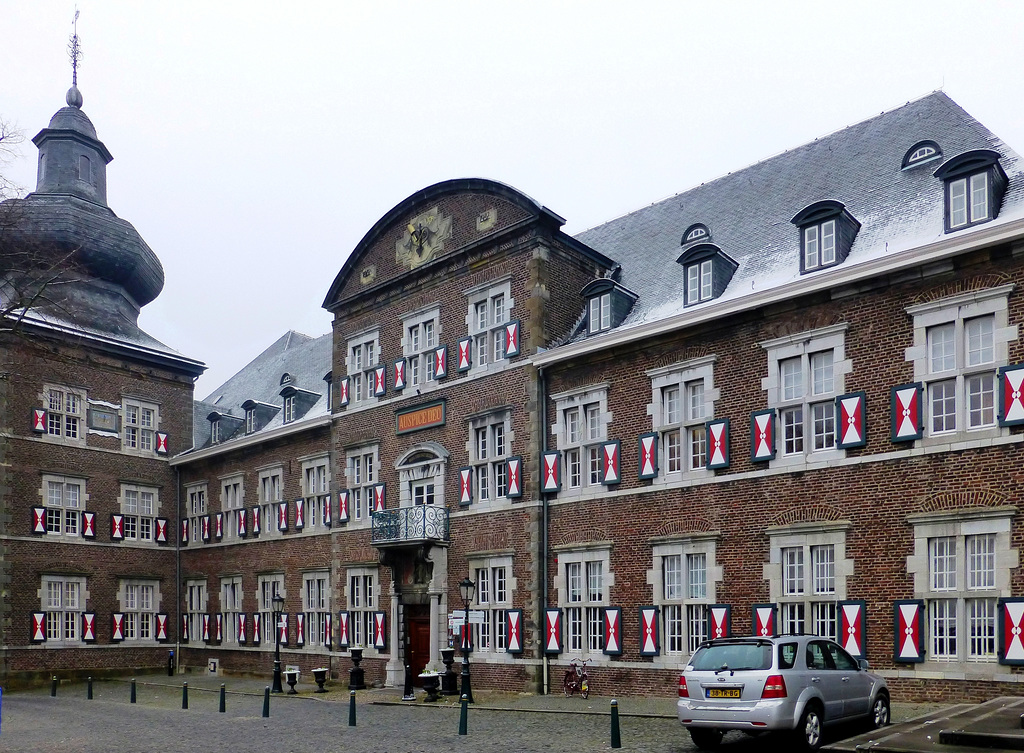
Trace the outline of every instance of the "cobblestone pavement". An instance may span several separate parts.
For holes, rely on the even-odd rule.
[[[53,698],[48,687],[4,694],[0,722],[0,751],[43,753],[168,753],[231,750],[295,753],[359,750],[380,753],[435,753],[440,750],[521,753],[574,750],[611,750],[610,698],[584,699],[477,691],[468,714],[468,735],[458,736],[460,709],[451,698],[436,704],[401,702],[401,693],[392,689],[357,692],[357,726],[349,727],[349,694],[338,684],[327,694],[314,694],[312,685],[300,684],[300,696],[271,695],[269,719],[262,716],[264,679],[187,677],[189,709],[183,710],[180,678],[140,678],[137,683],[137,704],[130,704],[129,681],[94,682],[94,699],[88,701],[85,684],[62,684]],[[649,753],[679,753],[695,749],[676,720],[672,698],[623,698],[619,706],[622,750]],[[731,732],[723,748],[737,753],[786,748]],[[903,705],[894,707],[894,719],[910,718],[934,707]],[[219,713],[219,689],[222,678],[227,688],[225,713]]]

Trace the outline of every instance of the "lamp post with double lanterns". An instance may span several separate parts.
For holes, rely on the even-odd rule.
[[[467,575],[459,584],[461,595],[464,602],[465,618],[462,637],[462,655],[461,690],[460,695],[465,697],[469,703],[474,703],[471,687],[469,654],[471,650],[471,629],[469,619],[469,606],[474,596],[476,585]]]
[[[284,601],[283,597],[275,593],[271,600],[274,608],[274,624],[273,628],[275,633],[275,655],[273,673],[272,693],[283,693],[282,682],[282,673],[280,657],[280,624]]]

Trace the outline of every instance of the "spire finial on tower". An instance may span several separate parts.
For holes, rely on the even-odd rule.
[[[68,54],[72,64],[73,78],[72,86],[68,91],[66,98],[67,104],[72,107],[81,108],[83,103],[83,99],[81,94],[77,87],[77,70],[80,59],[83,55],[77,30],[77,22],[79,15],[79,11],[76,6],[73,22],[73,32],[69,40],[68,47]]]

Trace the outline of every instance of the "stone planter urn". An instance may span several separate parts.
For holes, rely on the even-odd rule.
[[[440,674],[436,672],[424,672],[419,675],[423,688],[426,693],[426,700],[429,702],[434,702],[438,700],[440,695]]]
[[[349,690],[360,690],[366,688],[365,681],[365,670],[359,666],[363,658],[363,647],[351,647],[350,654],[354,666],[350,671],[350,675]]]
[[[315,693],[324,693],[329,692],[325,689],[324,685],[328,677],[329,672],[329,668],[325,667],[315,668],[312,671],[315,681],[318,687]]]
[[[299,675],[299,670],[285,670],[283,674],[285,681],[289,686],[288,694],[297,694],[295,688]]]
[[[447,696],[458,695],[458,674],[451,668],[454,662],[455,648],[445,648],[440,651],[442,662],[445,666],[445,670],[441,676],[441,694]]]

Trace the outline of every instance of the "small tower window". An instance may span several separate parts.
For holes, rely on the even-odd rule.
[[[256,431],[258,427],[257,417],[255,408],[251,408],[245,411],[245,420],[246,426],[245,430],[246,434],[250,434]]]
[[[602,294],[594,296],[589,302],[589,315],[588,332],[594,333],[609,329],[611,325],[611,294],[607,292]]]
[[[216,444],[221,441],[220,430],[220,420],[215,420],[211,422],[211,443]]]
[[[79,159],[79,179],[83,181],[91,183],[92,179],[91,170],[91,163],[88,157],[82,154]]]
[[[930,140],[917,142],[906,152],[901,165],[902,169],[907,169],[913,167],[939,159],[942,155],[941,149],[937,143]]]
[[[707,241],[711,239],[710,231],[706,225],[699,223],[695,223],[685,230],[681,244],[684,245],[699,241]]]

